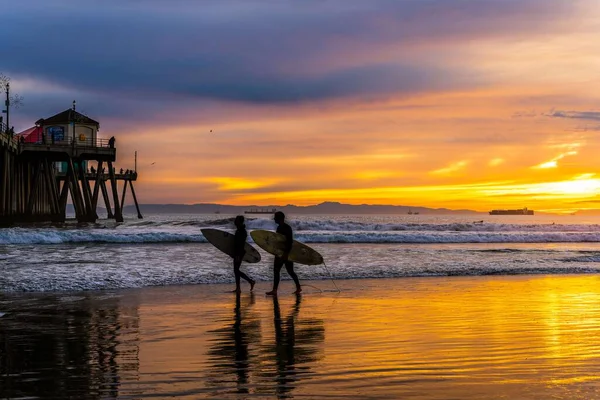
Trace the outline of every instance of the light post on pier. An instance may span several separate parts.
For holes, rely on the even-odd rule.
[[[5,106],[5,110],[2,110],[2,113],[6,114],[6,126],[7,131],[10,131],[9,111],[10,109],[10,85],[8,81],[5,82],[4,87],[6,93]]]

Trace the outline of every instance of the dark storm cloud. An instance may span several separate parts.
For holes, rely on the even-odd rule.
[[[470,76],[467,64],[462,71],[444,67],[444,52],[422,59],[414,51],[421,44],[440,44],[475,37],[530,35],[537,32],[545,32],[548,26],[561,19],[573,3],[555,0],[469,0],[371,1],[355,0],[333,1],[186,1],[182,0],[122,1],[11,1],[0,2],[3,16],[0,35],[11,38],[3,44],[3,53],[11,56],[2,59],[0,69],[14,76],[46,80],[82,92],[100,95],[141,97],[162,96],[171,100],[198,98],[263,103],[272,103],[427,91],[477,83],[477,77]]]

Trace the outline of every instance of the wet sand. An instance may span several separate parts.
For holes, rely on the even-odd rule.
[[[404,398],[427,399],[600,399],[600,277],[593,275],[552,276],[417,278],[337,281],[342,293],[324,292],[308,287],[300,298],[290,294],[293,289],[289,282],[283,282],[278,300],[263,296],[269,283],[258,283],[255,295],[226,293],[233,285],[172,286],[119,291],[9,295],[0,295],[0,398],[234,398]],[[334,289],[330,281],[308,281],[322,289]]]

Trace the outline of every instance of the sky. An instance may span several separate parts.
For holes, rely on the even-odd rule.
[[[308,205],[330,200],[354,204],[392,204],[486,211],[495,208],[523,208],[564,213],[600,208],[600,41],[600,3],[596,0],[218,0],[86,0],[74,1],[0,0],[2,51],[0,72],[10,77],[12,91],[23,97],[23,106],[12,111],[10,119],[18,132],[32,126],[37,119],[64,111],[76,100],[78,110],[100,122],[100,136],[117,138],[117,167],[132,168],[137,150],[139,179],[136,188],[141,203],[214,203],[248,205]]]

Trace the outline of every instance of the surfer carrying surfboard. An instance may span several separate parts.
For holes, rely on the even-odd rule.
[[[293,244],[293,231],[290,225],[285,222],[285,217],[284,212],[278,211],[274,214],[274,220],[278,226],[276,232],[285,236],[286,240],[283,256],[275,256],[274,263],[274,278],[272,291],[265,293],[268,295],[276,296],[279,284],[281,268],[285,265],[287,271],[294,281],[296,288],[295,294],[301,293],[302,289],[298,277],[293,269],[294,265],[292,261],[288,260],[288,256]]]
[[[244,216],[239,215],[235,218],[234,223],[237,229],[234,238],[234,250],[233,263],[236,286],[235,293],[241,293],[240,278],[242,278],[250,284],[250,291],[252,291],[256,282],[240,270],[240,269],[244,256],[246,252],[244,248],[246,244],[247,236],[248,236],[244,222],[245,221]]]

